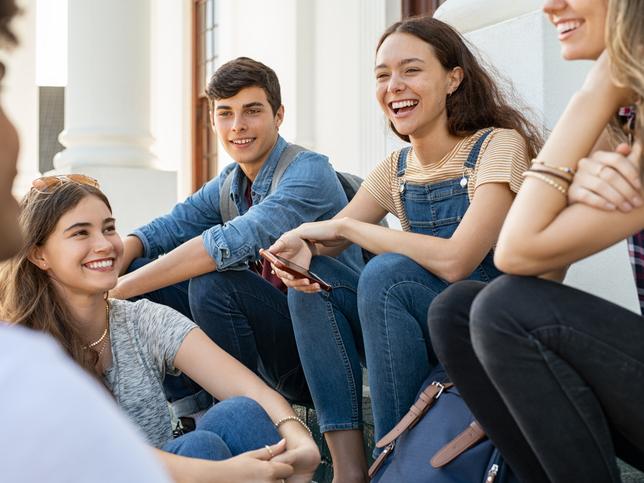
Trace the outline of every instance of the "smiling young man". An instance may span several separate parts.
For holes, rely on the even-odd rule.
[[[287,303],[286,289],[272,273],[268,264],[259,262],[258,249],[268,247],[284,233],[306,222],[332,218],[348,200],[326,156],[307,150],[297,152],[274,186],[273,179],[281,157],[289,156],[288,144],[278,133],[284,115],[279,83],[274,71],[260,62],[242,56],[221,66],[210,79],[206,92],[211,102],[211,119],[221,144],[235,162],[226,167],[218,177],[208,182],[197,192],[175,206],[171,212],[141,227],[125,239],[125,260],[123,271],[134,261],[128,274],[122,276],[112,295],[123,298],[142,296],[174,307],[190,317],[219,345],[263,378],[286,397],[296,401],[309,400],[309,395],[298,355]],[[198,409],[190,395],[195,389],[184,379],[173,379],[166,377],[166,390],[171,400],[182,398],[182,402],[175,405],[175,413],[186,414]],[[361,251],[354,247],[341,257],[351,265],[356,267],[362,264]],[[228,221],[220,208],[227,203],[240,214]]]

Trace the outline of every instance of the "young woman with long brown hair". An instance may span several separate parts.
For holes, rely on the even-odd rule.
[[[319,461],[319,453],[306,427],[294,414],[288,402],[215,344],[187,318],[170,308],[144,300],[133,302],[105,298],[107,292],[116,285],[124,247],[117,233],[109,202],[94,180],[78,174],[39,178],[21,203],[21,223],[25,241],[19,253],[4,266],[0,274],[0,311],[3,317],[14,323],[51,334],[79,364],[103,383],[132,421],[137,424],[158,453],[175,479],[208,482],[252,481],[273,482],[278,481],[309,482]],[[170,415],[162,386],[164,374],[183,371],[205,388],[221,402],[214,406],[198,421],[196,430],[173,440]]]
[[[640,301],[644,309],[644,204],[642,200],[642,145],[644,137],[641,113],[644,96],[644,0],[551,0],[544,2],[544,11],[557,28],[565,59],[597,59],[585,81],[569,103],[530,170],[501,231],[495,259],[500,268],[509,273],[487,286],[473,282],[459,282],[439,296],[429,311],[429,326],[436,353],[470,407],[522,482],[621,482],[616,455],[644,471],[644,322],[641,315],[580,290],[539,278],[546,272],[566,266],[628,237]],[[615,151],[597,151],[589,155],[595,143],[617,114],[624,123],[623,142]]]
[[[366,481],[366,460],[362,444],[362,383],[361,362],[366,359],[377,440],[387,433],[408,410],[420,385],[436,362],[426,327],[426,311],[433,298],[451,283],[466,278],[488,281],[501,274],[492,262],[492,249],[529,159],[539,150],[540,136],[528,119],[508,103],[492,76],[483,68],[457,31],[439,21],[428,17],[411,19],[396,23],[386,30],[377,45],[375,67],[376,97],[394,132],[412,146],[392,153],[373,170],[348,206],[329,222],[307,223],[281,237],[269,250],[313,270],[333,287],[332,292],[319,292],[319,286],[275,270],[290,288],[289,303],[299,351],[321,425],[333,457],[335,483]],[[332,257],[354,243],[378,255],[359,274]],[[400,218],[403,231],[388,229],[377,224],[388,212]]]

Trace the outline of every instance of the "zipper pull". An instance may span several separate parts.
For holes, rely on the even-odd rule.
[[[493,464],[490,469],[487,476],[486,481],[486,483],[493,483],[495,480],[498,473],[499,467],[497,464]]]
[[[405,181],[401,181],[399,186],[399,190],[401,194],[404,193],[405,189]]]

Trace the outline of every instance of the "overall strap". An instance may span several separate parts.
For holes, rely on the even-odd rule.
[[[274,191],[280,180],[282,176],[288,167],[297,155],[299,153],[307,149],[303,147],[295,144],[289,144],[284,150],[281,155],[278,161],[274,171],[269,192],[270,193]]]
[[[493,130],[493,128],[490,128],[482,134],[472,148],[466,161],[464,165],[466,168],[473,169],[476,165],[482,145],[485,140]]]
[[[233,219],[239,215],[239,210],[232,197],[231,189],[234,173],[234,169],[231,169],[227,175],[222,185],[220,192],[220,199],[219,201],[220,213],[222,220],[222,225]]]
[[[411,146],[408,146],[402,149],[401,149],[398,157],[397,170],[397,177],[400,177],[404,175],[406,168],[407,158],[409,153],[411,149]]]

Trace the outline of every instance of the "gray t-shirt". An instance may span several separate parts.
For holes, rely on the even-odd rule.
[[[133,302],[110,299],[110,329],[113,363],[104,376],[105,381],[119,405],[134,423],[140,427],[151,444],[157,447],[163,446],[172,436],[171,418],[162,385],[165,374],[177,375],[181,372],[174,368],[174,361],[177,351],[187,335],[196,325],[186,317],[169,307],[144,300]]]

